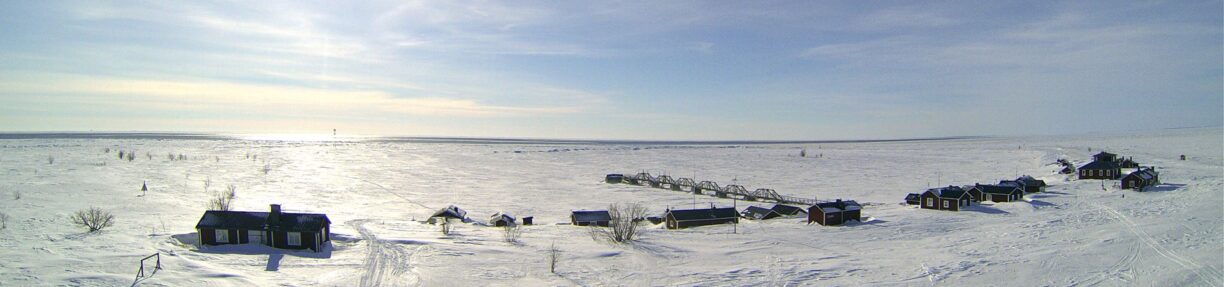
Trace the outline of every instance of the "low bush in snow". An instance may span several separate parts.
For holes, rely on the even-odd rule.
[[[89,232],[93,232],[101,230],[112,225],[114,217],[110,212],[94,207],[90,207],[89,209],[77,211],[71,217],[73,223],[89,228]]]
[[[592,226],[590,230],[590,235],[596,240],[606,240],[613,243],[626,243],[634,241],[639,232],[638,227],[640,222],[634,220],[638,218],[644,218],[647,214],[647,209],[639,203],[633,203],[622,206],[619,204],[613,204],[609,206],[608,211],[610,216],[609,227],[604,227]]]
[[[513,243],[518,241],[523,231],[516,225],[510,224],[512,225],[507,225],[503,227],[503,239],[507,242]]]
[[[231,210],[232,206],[232,202],[236,194],[236,187],[232,184],[228,186],[226,191],[214,194],[208,203],[208,210],[212,210],[227,211]]]

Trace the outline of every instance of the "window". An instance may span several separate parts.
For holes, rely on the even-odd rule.
[[[248,243],[251,244],[265,244],[264,240],[263,239],[263,231],[259,230],[248,230]]]
[[[290,246],[300,246],[301,244],[301,233],[299,232],[288,232],[287,235],[287,244]]]
[[[928,198],[926,204],[926,205],[930,207],[934,207],[935,205],[933,201],[933,198]]]
[[[950,201],[946,200],[944,200],[943,203],[943,208],[949,208],[950,206]]]
[[[215,239],[217,243],[229,243],[228,230],[224,229],[216,229],[214,232],[215,236]]]

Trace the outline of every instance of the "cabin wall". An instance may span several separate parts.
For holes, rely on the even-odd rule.
[[[852,219],[857,221],[861,221],[861,210],[849,210],[844,212],[843,213],[843,220],[847,220],[847,221]]]
[[[819,224],[824,225],[824,213],[822,209],[815,207],[809,209],[808,218],[808,224],[815,222]]]
[[[210,245],[215,245],[217,244],[215,240],[216,236],[215,237],[214,229],[206,228],[201,228],[196,232],[198,232],[200,241],[201,244]]]
[[[698,226],[714,225],[730,223],[736,223],[738,218],[723,218],[721,219],[711,219],[699,220],[681,221],[677,221],[674,229],[679,228],[697,227]]]

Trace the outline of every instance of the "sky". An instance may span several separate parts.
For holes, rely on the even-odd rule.
[[[0,131],[136,131],[274,134],[327,134],[360,135],[650,140],[821,140],[1067,134],[1224,125],[1224,4],[1220,1],[649,1],[237,1],[230,2],[176,1],[0,1]]]

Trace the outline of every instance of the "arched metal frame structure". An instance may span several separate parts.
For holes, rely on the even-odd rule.
[[[711,195],[723,198],[734,196],[736,198],[753,201],[768,201],[780,203],[808,205],[814,205],[820,201],[813,198],[802,198],[778,194],[774,189],[761,188],[751,191],[742,186],[734,184],[722,186],[713,181],[705,181],[697,182],[689,178],[673,178],[667,175],[653,176],[646,172],[640,172],[631,177],[626,177],[624,181],[636,185],[649,185],[656,188],[665,188],[678,191],[684,191],[699,194],[713,192]]]

